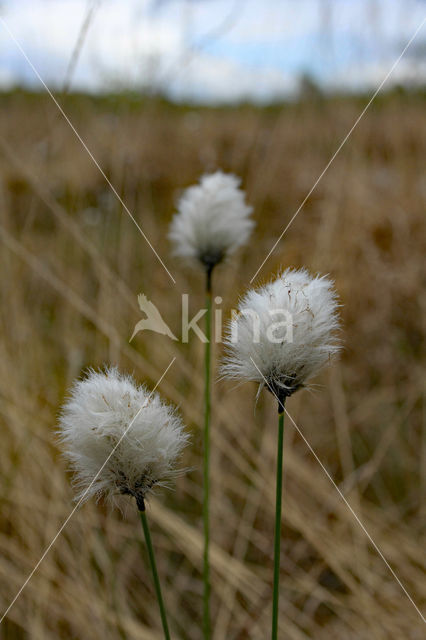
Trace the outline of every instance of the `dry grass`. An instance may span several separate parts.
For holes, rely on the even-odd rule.
[[[139,317],[136,294],[142,290],[156,303],[176,334],[180,334],[180,293],[189,291],[194,312],[202,303],[202,279],[170,258],[166,232],[178,190],[196,180],[200,173],[219,166],[242,175],[259,226],[251,246],[218,274],[215,291],[222,296],[225,316],[363,107],[359,100],[338,100],[273,109],[191,110],[121,99],[97,101],[70,96],[64,105],[87,143],[178,281],[174,286],[48,98],[15,94],[4,98],[0,110],[1,189],[0,200],[2,339],[0,346],[1,447],[0,452],[0,598],[4,611],[72,507],[72,492],[54,437],[55,418],[69,383],[86,367],[112,361],[154,385],[174,355],[178,358],[160,386],[162,394],[179,405],[194,438],[184,462],[195,469],[179,481],[175,492],[162,492],[149,508],[174,638],[200,639],[201,498],[202,346],[196,339],[183,346],[159,335],[140,334],[131,345],[127,341]],[[421,495],[425,488],[426,412],[423,381],[424,365],[426,183],[421,171],[426,149],[423,100],[394,95],[371,108],[262,271],[261,281],[283,264],[331,273],[342,298],[346,349],[340,362],[321,377],[314,393],[299,392],[287,408],[420,608],[426,599]],[[284,515],[280,636],[284,639],[417,639],[425,636],[422,621],[288,420],[286,425]],[[214,391],[212,481],[214,640],[267,639],[270,623],[276,420],[274,403],[265,395],[253,411],[254,387],[219,382]],[[109,514],[102,505],[88,504],[76,513],[0,627],[1,639],[158,639],[162,635],[148,571],[140,556],[144,549],[135,508]]]

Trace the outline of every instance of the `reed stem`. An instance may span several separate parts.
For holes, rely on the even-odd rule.
[[[278,433],[277,456],[276,494],[275,525],[274,550],[274,567],[273,590],[272,632],[272,640],[277,640],[278,636],[279,593],[280,567],[281,528],[282,496],[283,466],[284,419],[284,404],[278,403]]]
[[[212,290],[211,282],[212,270],[207,268],[206,293],[206,335],[207,341],[205,344],[205,392],[204,396],[205,404],[204,427],[203,480],[204,487],[203,498],[203,517],[204,539],[203,570],[203,622],[204,640],[209,640],[211,636],[210,617],[210,589],[209,538],[210,538],[209,511],[210,487],[210,479],[209,475],[210,467],[210,424],[211,402],[211,358]]]
[[[145,537],[146,544],[153,577],[154,585],[157,597],[165,640],[170,640],[170,635],[167,620],[165,607],[162,595],[160,583],[156,565],[155,557],[150,534],[145,508],[139,510],[139,512]]]

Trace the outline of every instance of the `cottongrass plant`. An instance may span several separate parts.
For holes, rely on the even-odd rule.
[[[69,398],[63,406],[59,423],[59,433],[65,454],[73,467],[76,498],[80,504],[92,497],[104,497],[111,503],[115,503],[119,494],[135,497],[145,537],[165,638],[170,638],[166,615],[144,503],[156,486],[166,486],[180,473],[176,468],[176,464],[188,440],[181,420],[174,408],[164,403],[158,393],[151,392],[144,386],[137,386],[132,377],[120,373],[115,367],[102,372],[90,371],[85,378],[74,383]]]
[[[286,269],[272,282],[256,290],[249,290],[238,305],[238,312],[231,320],[225,341],[227,352],[222,369],[224,377],[254,381],[259,384],[259,391],[265,387],[275,396],[278,404],[278,418],[276,504],[274,542],[274,569],[273,588],[272,639],[276,640],[278,636],[278,622],[282,493],[284,422],[285,400],[299,389],[324,366],[329,363],[340,347],[337,332],[339,328],[338,302],[332,281],[322,275],[313,277],[305,270]]]
[[[203,473],[204,481],[203,506],[204,545],[203,564],[204,601],[203,612],[204,639],[209,639],[211,634],[210,621],[209,513],[210,418],[211,406],[211,343],[212,321],[212,276],[215,266],[225,260],[247,241],[254,227],[254,223],[250,216],[252,208],[245,203],[245,193],[239,188],[240,178],[218,171],[212,174],[202,176],[199,183],[186,189],[178,202],[178,211],[173,217],[169,234],[176,255],[200,266],[206,273],[206,333],[205,354],[205,391],[204,450]]]

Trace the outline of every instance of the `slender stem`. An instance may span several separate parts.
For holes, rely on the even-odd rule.
[[[210,486],[209,476],[210,458],[210,416],[211,394],[210,384],[211,370],[211,316],[212,298],[211,275],[211,269],[207,269],[207,274],[206,287],[206,306],[207,310],[206,319],[206,333],[207,341],[205,345],[205,398],[204,443],[203,478],[204,482],[203,503],[204,550],[203,559],[203,623],[204,639],[209,640],[211,635],[210,620],[210,577],[209,554],[209,508]]]
[[[164,634],[165,640],[170,640],[170,635],[167,620],[165,607],[162,595],[160,583],[156,565],[155,557],[145,510],[144,509],[139,511],[146,542],[149,558],[153,576],[154,584],[158,602]]]
[[[277,640],[278,636],[279,589],[280,569],[281,522],[282,496],[283,460],[284,424],[284,406],[279,402],[278,413],[278,434],[277,457],[276,495],[275,527],[274,548],[274,568],[273,591],[272,633],[272,640]]]

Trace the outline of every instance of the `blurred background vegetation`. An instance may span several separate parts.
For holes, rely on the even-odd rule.
[[[183,462],[190,470],[171,492],[160,491],[148,508],[174,637],[189,640],[201,638],[201,448],[203,345],[195,338],[185,345],[159,335],[142,333],[128,343],[140,315],[136,295],[143,291],[157,306],[175,334],[180,335],[181,293],[189,293],[192,313],[203,306],[203,277],[171,257],[166,233],[181,190],[196,181],[200,174],[220,168],[240,175],[257,224],[251,244],[217,272],[215,287],[225,321],[252,277],[369,100],[370,93],[326,92],[310,74],[303,74],[296,95],[259,106],[248,101],[202,106],[191,101],[172,102],[155,92],[130,90],[97,95],[63,89],[57,96],[67,115],[175,278],[175,286],[46,92],[15,88],[0,94],[0,434],[0,604],[4,612],[73,507],[70,479],[54,438],[57,414],[71,381],[88,367],[114,363],[153,387],[172,359],[177,358],[158,390],[179,406],[193,438]],[[426,484],[425,316],[426,184],[423,161],[426,156],[425,93],[421,87],[398,86],[379,94],[255,280],[261,284],[282,266],[305,267],[331,275],[341,298],[345,348],[340,361],[288,402],[289,412],[420,609],[425,604],[424,557],[424,499]],[[415,640],[424,637],[423,621],[289,421],[285,433],[285,474],[280,635],[283,639]],[[275,475],[276,407],[264,393],[253,410],[255,387],[215,381],[212,432],[212,596],[214,640],[263,639],[269,636]],[[123,502],[123,514],[89,502],[74,515],[0,627],[1,639],[161,639],[161,631],[135,505]]]
[[[70,95],[63,107],[177,280],[174,286],[48,96],[17,92],[3,97],[0,112],[1,166],[1,273],[2,335],[0,365],[1,421],[1,602],[6,607],[71,509],[71,488],[53,436],[57,413],[69,383],[87,367],[112,362],[154,385],[174,355],[178,358],[161,385],[162,394],[179,405],[194,438],[184,463],[194,470],[179,480],[176,491],[161,496],[150,509],[173,627],[178,638],[200,638],[201,492],[202,345],[196,338],[184,346],[159,335],[139,334],[131,344],[127,343],[139,316],[136,294],[141,291],[154,301],[174,332],[180,336],[180,293],[190,291],[194,314],[203,303],[203,279],[170,257],[166,233],[179,191],[216,166],[241,175],[258,225],[250,247],[218,271],[216,286],[225,318],[359,112],[362,99],[310,100],[275,108],[192,108],[119,96],[97,99]],[[288,409],[417,603],[424,599],[422,497],[425,486],[424,322],[425,310],[425,183],[422,168],[426,143],[423,95],[392,94],[375,102],[258,277],[261,283],[283,264],[331,274],[341,297],[345,346],[341,361],[321,377],[311,391],[302,391],[290,400]],[[423,623],[290,423],[286,426],[281,635],[285,638],[421,638]],[[218,382],[214,388],[216,410],[213,419],[213,607],[217,638],[263,638],[268,635],[274,498],[275,404],[262,396],[253,412],[254,387]],[[73,518],[1,626],[3,638],[160,638],[148,571],[139,558],[141,546],[136,512],[107,513],[101,505],[87,504]]]

